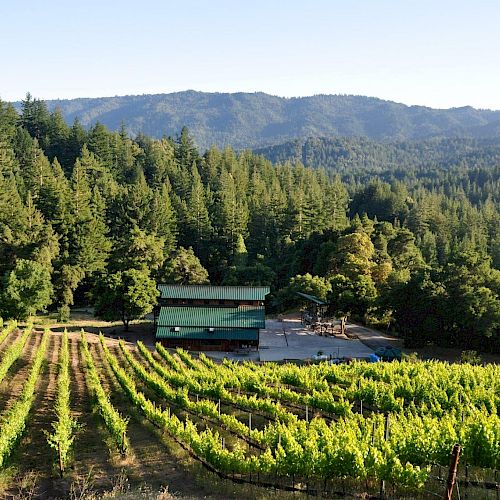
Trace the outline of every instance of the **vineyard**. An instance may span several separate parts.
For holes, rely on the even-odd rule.
[[[429,498],[443,496],[452,449],[457,442],[462,446],[457,488],[475,498],[498,498],[499,489],[497,472],[500,462],[500,368],[496,365],[477,366],[436,362],[356,363],[338,366],[325,363],[306,366],[225,362],[217,363],[202,354],[194,356],[182,350],[168,350],[157,344],[155,349],[140,342],[134,345],[83,332],[39,331],[30,324],[21,329],[14,323],[0,331],[0,484],[6,496],[15,496],[22,487],[16,478],[35,472],[39,495],[64,497],[74,491],[79,478],[92,473],[92,486],[99,491],[113,487],[113,477],[125,476],[132,485],[149,484],[154,488],[165,486],[182,497],[238,497],[265,498],[270,495],[353,496]]]

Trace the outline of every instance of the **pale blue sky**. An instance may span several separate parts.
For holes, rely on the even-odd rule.
[[[262,91],[281,96],[301,96],[321,93],[370,95],[406,103],[442,107],[469,105],[500,110],[500,0],[300,0],[206,0],[133,0],[79,0],[0,0],[0,99],[17,101],[27,92],[44,99],[170,92],[189,89],[208,91]]]

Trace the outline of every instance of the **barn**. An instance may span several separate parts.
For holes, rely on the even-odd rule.
[[[191,350],[218,350],[227,351],[248,348],[257,348],[259,344],[260,329],[265,328],[265,298],[269,291],[269,287],[245,286],[178,285],[177,285],[159,285],[160,296],[158,306],[155,311],[155,319],[156,339],[167,347],[181,347]]]

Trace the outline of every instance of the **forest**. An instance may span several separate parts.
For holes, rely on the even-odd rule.
[[[412,106],[376,98],[357,95],[320,95],[286,98],[260,92],[248,93],[199,92],[190,90],[165,94],[153,94],[55,100],[46,102],[50,112],[59,107],[64,118],[70,124],[77,116],[86,128],[94,125],[98,121],[112,130],[119,130],[121,122],[125,122],[130,133],[135,135],[140,132],[155,138],[178,133],[183,126],[187,126],[198,147],[204,150],[213,145],[223,148],[228,145],[237,149],[254,148],[281,143],[303,137],[367,137],[378,141],[409,140],[421,140],[432,137],[443,137],[500,138],[500,111],[473,108],[469,106],[447,109],[435,109],[423,106]],[[21,110],[23,104],[18,102],[15,109]]]
[[[463,139],[435,141],[431,148],[424,143],[406,143],[404,156],[390,153],[394,146],[360,139],[341,139],[343,146],[357,152],[341,169],[322,161],[312,168],[304,166],[302,158],[269,160],[262,154],[213,146],[201,152],[185,126],[176,136],[156,139],[141,134],[131,137],[124,125],[114,133],[98,122],[86,130],[77,120],[68,126],[59,110],[49,111],[45,102],[27,96],[18,113],[12,105],[0,102],[0,233],[1,317],[22,320],[38,312],[56,312],[60,322],[68,319],[71,305],[92,305],[97,316],[107,320],[121,320],[126,324],[151,312],[157,297],[156,283],[205,283],[235,285],[271,285],[270,313],[300,306],[294,292],[300,289],[328,300],[334,313],[398,332],[409,347],[430,343],[498,352],[500,348],[500,267],[499,164],[498,146]]]

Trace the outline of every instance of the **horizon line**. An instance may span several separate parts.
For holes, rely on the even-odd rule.
[[[393,103],[411,108],[412,107],[417,107],[435,110],[452,110],[470,108],[480,111],[485,111],[498,112],[500,109],[476,107],[469,104],[459,106],[443,107],[435,107],[423,104],[409,104],[402,102],[370,95],[343,93],[326,93],[322,92],[313,94],[290,96],[279,95],[260,90],[252,91],[208,91],[192,89],[187,89],[178,91],[164,92],[138,93],[92,96],[71,97],[61,98],[44,98],[35,96],[28,91],[25,95],[30,94],[33,98],[47,102],[69,101],[84,100],[121,98],[134,97],[159,96],[187,93],[211,94],[216,95],[258,94],[263,94],[272,97],[289,100],[296,99],[304,99],[316,97],[358,97],[370,99],[375,99],[380,101]],[[0,101],[14,104],[21,103],[23,99],[3,101],[0,92]]]

